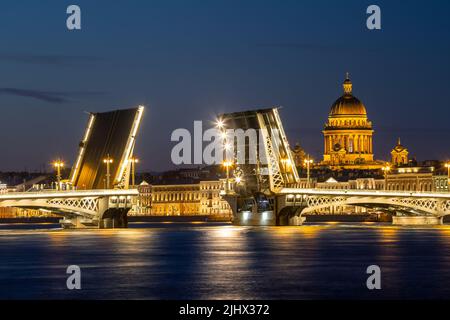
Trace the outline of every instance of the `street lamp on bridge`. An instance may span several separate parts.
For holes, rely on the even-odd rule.
[[[310,167],[313,163],[314,162],[311,158],[310,160],[310,156],[308,154],[307,159],[304,160],[304,164],[306,165],[307,171],[307,188],[310,188]]]
[[[109,189],[110,187],[110,166],[113,162],[113,160],[108,154],[107,158],[103,159],[103,161],[106,165],[107,172],[106,175],[106,189]]]
[[[383,167],[382,166],[382,170],[384,173],[384,177],[385,181],[384,190],[387,190],[387,176],[391,169],[392,168],[388,165],[387,165]]]
[[[228,160],[225,160],[222,164],[226,169],[226,183],[225,192],[228,193],[229,189],[229,182],[230,176],[229,171],[232,166],[233,166],[233,162]]]
[[[53,162],[53,165],[56,170],[57,186],[58,189],[61,189],[61,170],[64,166],[64,162],[61,160],[57,160]]]
[[[130,158],[129,160],[131,164],[132,183],[132,187],[134,188],[135,184],[135,167],[138,162],[139,164],[139,159],[135,157]]]

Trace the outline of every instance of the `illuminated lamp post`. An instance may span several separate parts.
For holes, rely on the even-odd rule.
[[[310,160],[310,156],[308,155],[307,159],[304,160],[304,164],[306,165],[307,171],[307,188],[310,188],[310,168],[314,161],[311,158]]]
[[[107,172],[106,175],[106,189],[109,189],[110,187],[110,166],[113,162],[113,160],[114,159],[110,158],[109,153],[107,157],[108,158],[103,159],[103,161],[106,165]]]
[[[225,160],[222,165],[226,168],[226,185],[225,192],[228,193],[229,189],[229,181],[230,177],[229,173],[230,167],[234,166],[233,165],[233,162]]]
[[[222,142],[223,146],[224,158],[225,159],[222,163],[222,166],[225,167],[226,171],[226,180],[225,193],[228,193],[230,188],[230,169],[233,165],[233,162],[230,160],[228,160],[228,152],[232,147],[232,145],[228,142],[226,129],[224,120],[220,118],[216,120],[216,126],[217,130],[220,130],[221,134]]]
[[[53,165],[56,170],[57,185],[57,189],[61,189],[61,168],[65,167],[64,166],[64,162],[60,160],[57,160],[53,162]]]

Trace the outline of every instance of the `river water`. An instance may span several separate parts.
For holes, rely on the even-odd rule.
[[[330,223],[307,225],[299,227],[239,227],[226,224],[186,223],[135,223],[129,229],[113,230],[62,230],[56,225],[0,225],[0,299],[337,299],[450,298],[450,226],[411,228],[369,223],[353,224],[338,224]],[[366,286],[366,268],[372,264],[381,267],[381,290],[369,291]],[[77,264],[81,269],[81,290],[68,290],[66,286],[66,267]]]

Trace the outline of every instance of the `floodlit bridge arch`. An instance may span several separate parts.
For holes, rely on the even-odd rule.
[[[90,227],[94,226],[102,228],[107,227],[111,224],[115,227],[126,227],[126,214],[131,209],[134,197],[138,196],[138,190],[134,189],[104,189],[106,190],[60,191],[24,192],[0,194],[0,207],[11,207],[41,209],[60,215],[65,218],[60,222],[67,227]]]
[[[297,189],[295,195],[294,193],[286,195],[286,204],[289,206],[299,206],[303,207],[301,213],[304,214],[317,211],[335,206],[357,206],[369,208],[386,208],[399,212],[432,215],[440,217],[446,215],[450,215],[450,194],[446,193],[439,194],[435,193],[431,194],[420,193],[396,192],[381,192],[377,191],[367,192],[336,190],[332,192],[325,192],[317,190],[312,191]]]

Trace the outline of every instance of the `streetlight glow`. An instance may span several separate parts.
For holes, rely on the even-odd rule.
[[[54,166],[56,170],[57,186],[58,189],[61,189],[61,170],[64,166],[64,162],[61,160],[57,160],[53,162],[53,166]]]
[[[306,166],[307,170],[307,188],[310,188],[310,167],[314,162],[312,158],[311,160],[309,154],[306,159],[304,161],[304,165]]]
[[[138,162],[139,164],[139,159],[135,157],[133,157],[129,159],[129,161],[131,164],[131,170],[132,184],[131,182],[133,189],[135,185],[135,167]]]
[[[232,166],[234,164],[232,163],[234,162],[230,161],[227,160],[223,162],[222,165],[227,168]]]
[[[234,166],[233,165],[233,162],[228,160],[225,160],[222,164],[226,169],[226,186],[225,191],[228,195],[229,187],[230,175],[229,170],[230,172],[230,167]]]
[[[103,159],[103,163],[107,164],[106,165],[107,172],[106,175],[106,189],[109,189],[110,187],[110,166],[113,162],[113,160],[108,154],[107,158]]]
[[[220,129],[223,129],[225,124],[224,125],[224,121],[221,119],[217,119],[216,123],[216,127]]]
[[[53,161],[53,166],[56,168],[63,168],[64,166],[64,162],[63,162],[59,160],[58,160],[54,162]]]

